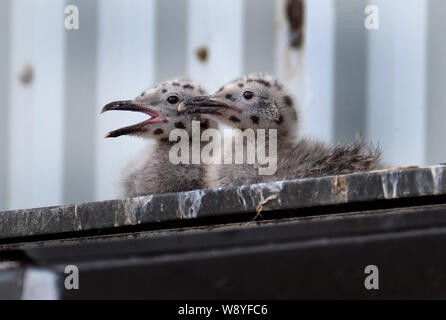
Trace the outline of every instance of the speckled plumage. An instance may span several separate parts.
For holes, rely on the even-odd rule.
[[[308,138],[302,138],[294,145],[287,145],[279,144],[277,152],[277,172],[273,175],[259,175],[258,169],[258,165],[243,164],[241,165],[235,164],[225,165],[223,164],[210,166],[206,181],[209,187],[232,186],[273,181],[278,181],[312,177],[336,175],[375,170],[382,168],[382,164],[380,159],[381,151],[378,147],[366,142],[362,139],[358,139],[348,145],[341,144],[331,145]]]
[[[182,114],[177,112],[178,104],[185,99],[193,96],[206,94],[205,89],[198,84],[188,79],[176,79],[166,81],[146,90],[134,100],[113,102],[104,107],[104,111],[115,110],[124,110],[144,112],[151,115],[155,122],[143,123],[123,128],[110,132],[106,137],[116,137],[122,135],[131,135],[153,140],[154,144],[149,146],[138,155],[136,159],[130,162],[123,171],[121,187],[123,196],[126,197],[201,189],[205,187],[204,177],[205,165],[172,164],[169,158],[169,151],[176,142],[169,142],[170,132],[175,129],[185,129],[191,138],[192,120],[200,121],[201,128],[217,128],[217,124],[213,120],[203,119],[200,115]],[[173,95],[179,99],[171,98]]]
[[[169,160],[169,150],[174,143],[166,141],[157,141],[155,145],[141,152],[138,157],[128,164],[123,172],[122,179],[122,192],[125,197],[143,195],[185,191],[205,188],[206,184],[204,180],[206,169],[206,165],[182,164],[174,165]]]
[[[331,145],[312,139],[299,137],[299,126],[300,116],[292,98],[286,91],[279,81],[270,76],[261,74],[251,74],[228,83],[209,98],[210,103],[203,99],[192,98],[184,102],[181,109],[187,113],[193,114],[198,113],[208,118],[219,121],[234,128],[245,129],[277,129],[277,172],[272,175],[260,175],[258,170],[259,164],[216,164],[209,167],[206,180],[209,187],[241,185],[260,182],[285,180],[375,170],[383,168],[380,149],[363,139],[357,139],[352,143],[348,145],[343,144]],[[246,95],[247,90],[252,93]],[[222,104],[219,108],[218,103]]]

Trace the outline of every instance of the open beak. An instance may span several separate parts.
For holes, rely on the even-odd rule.
[[[101,112],[101,114],[107,111],[115,110],[139,112],[144,113],[150,116],[149,119],[131,126],[124,127],[108,133],[104,138],[114,137],[118,137],[122,135],[128,135],[140,133],[146,131],[145,125],[152,123],[156,123],[160,122],[165,121],[165,118],[155,110],[139,105],[130,100],[124,101],[118,101],[112,102],[104,106]]]
[[[178,112],[192,113],[211,114],[215,114],[222,115],[225,111],[229,110],[233,110],[239,113],[243,112],[239,107],[234,105],[230,105],[224,102],[213,99],[208,96],[197,96],[185,100],[181,102],[178,108]]]

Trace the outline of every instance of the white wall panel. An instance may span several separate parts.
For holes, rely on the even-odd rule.
[[[63,58],[63,2],[54,2],[50,0],[43,0],[35,1],[21,0],[12,2],[11,13],[10,55],[11,60],[9,77],[8,81],[11,88],[9,110],[9,166],[9,208],[34,207],[60,204],[62,200],[62,168],[63,164],[62,149],[62,140],[64,135],[63,118],[63,73],[64,69]],[[30,73],[28,81],[20,80],[27,67]]]
[[[34,105],[34,82],[25,85],[21,82],[18,76],[25,64],[32,65],[34,61],[33,52],[34,19],[33,0],[18,0],[11,3],[11,36],[10,49],[11,65],[9,81],[11,87],[10,96],[10,106],[9,123],[10,127],[9,156],[10,169],[9,174],[9,208],[29,207],[33,207],[33,183],[32,178],[34,175],[35,166],[33,162],[33,135],[35,131],[33,114],[35,114]]]
[[[154,19],[155,23],[154,27],[156,31],[155,36],[155,56],[156,64],[154,64],[155,74],[155,81],[163,81],[174,77],[183,76],[186,71],[186,54],[187,10],[187,1],[183,0],[157,0],[156,2]]]
[[[288,87],[297,99],[302,116],[300,122],[302,135],[311,135],[330,142],[333,137],[333,124],[334,88],[333,84],[334,74],[334,53],[335,39],[334,30],[335,4],[334,0],[316,0],[306,1],[305,24],[305,41],[304,48],[300,50],[293,49],[288,46],[287,24],[284,15],[284,0],[278,2],[277,15],[278,32],[277,39],[277,52],[276,56],[277,62],[276,66],[279,77],[285,81]]]
[[[366,127],[367,93],[367,38],[371,31],[367,30],[364,26],[365,15],[364,10],[367,5],[367,0],[341,0],[336,2],[335,8],[334,35],[334,72],[332,80],[333,84],[334,104],[332,112],[333,116],[333,142],[351,142],[358,135],[365,132]],[[322,113],[319,117],[323,117]]]
[[[32,144],[33,156],[32,160],[34,168],[32,177],[32,196],[33,206],[45,206],[61,204],[63,183],[62,179],[63,165],[63,149],[64,127],[63,117],[64,111],[64,76],[64,30],[63,26],[64,14],[64,1],[38,0],[33,3],[34,18],[33,33],[33,42],[34,52],[33,65],[35,74],[33,104],[33,133],[29,140]]]
[[[9,113],[10,83],[9,79],[10,67],[10,18],[11,0],[0,1],[0,46],[3,50],[0,50],[0,210],[8,209],[9,197],[9,145],[10,141],[9,136],[10,130]]]
[[[241,75],[243,71],[243,35],[242,37],[243,27],[242,21],[243,13],[243,2],[236,0],[221,1],[215,0],[189,0],[188,13],[188,22],[187,37],[188,41],[187,50],[187,75],[201,81],[206,88],[211,92],[215,91],[223,84]],[[202,45],[208,49],[208,57],[205,62],[201,62],[197,59],[195,50]]]
[[[188,0],[187,13],[187,22],[188,22],[186,35],[187,39],[186,55],[187,63],[186,68],[187,76],[200,82],[209,92],[216,90],[218,85],[218,80],[212,72],[215,62],[211,59],[210,54],[213,50],[211,46],[212,36],[212,19],[210,13],[215,5],[215,2],[211,0]],[[200,59],[197,55],[197,50],[203,50],[204,57]]]
[[[76,5],[79,10],[79,29],[64,30],[65,39],[64,90],[64,126],[65,132],[63,144],[64,162],[63,179],[64,177],[63,199],[64,203],[74,203],[94,200],[95,182],[95,154],[96,147],[95,140],[97,112],[96,106],[97,86],[97,62],[99,58],[97,55],[98,29],[98,2],[89,0],[66,0],[65,4]]]
[[[275,0],[243,0],[243,73],[259,72],[273,74],[275,73],[276,34],[277,34],[276,13],[277,6]]]
[[[426,52],[426,12],[427,2],[423,0],[406,1],[402,0],[383,0],[370,2],[380,8],[380,30],[369,31],[368,102],[368,135],[373,139],[380,142],[384,150],[384,157],[390,164],[421,164],[425,162],[425,121],[426,107],[425,92]]]
[[[446,128],[445,124],[446,114],[446,48],[446,42],[444,41],[446,30],[446,24],[445,20],[446,14],[446,1],[442,0],[430,0],[428,4],[427,21],[428,25],[426,30],[428,39],[427,38],[426,58],[427,62],[426,69],[426,111],[425,124],[426,132],[424,139],[426,145],[425,150],[426,156],[424,161],[428,164],[446,163]]]
[[[155,74],[154,70],[155,18],[155,1],[138,0],[134,1],[112,0],[101,0],[99,8],[99,17],[97,99],[95,117],[97,124],[97,130],[95,135],[96,147],[96,156],[95,171],[96,177],[95,198],[99,200],[115,198],[119,196],[119,182],[121,171],[128,161],[137,155],[140,149],[148,145],[143,139],[128,137],[121,137],[114,139],[105,139],[104,135],[109,131],[144,120],[147,116],[139,113],[123,112],[110,112],[100,115],[100,111],[105,104],[115,100],[125,100],[133,98],[140,94],[142,90],[154,84]]]

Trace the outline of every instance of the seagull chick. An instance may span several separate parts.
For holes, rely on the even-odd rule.
[[[349,145],[337,145],[329,146],[324,143],[307,138],[299,138],[299,121],[300,117],[292,98],[277,79],[263,74],[252,74],[229,82],[214,94],[210,96],[199,96],[188,99],[181,103],[178,110],[188,114],[200,114],[205,117],[221,122],[234,128],[245,129],[273,129],[277,129],[277,169],[274,175],[258,175],[258,164],[226,164],[214,165],[212,169],[215,173],[207,182],[209,187],[225,186],[302,178],[319,176],[343,174],[381,169],[383,166],[380,159],[381,153],[379,149],[360,139]],[[270,140],[266,139],[266,147]]]
[[[145,150],[125,168],[122,183],[123,192],[125,197],[200,189],[205,187],[203,179],[205,169],[204,165],[182,164],[172,164],[169,158],[169,151],[176,141],[169,141],[170,132],[175,129],[185,129],[192,138],[192,120],[200,121],[200,128],[217,128],[217,124],[209,119],[204,119],[198,114],[180,114],[177,110],[180,103],[184,100],[194,96],[208,94],[203,87],[188,79],[176,79],[166,81],[146,90],[136,98],[132,100],[112,102],[103,107],[102,112],[117,110],[131,111],[144,113],[150,116],[148,120],[110,132],[105,136],[110,139],[124,135],[138,136],[147,139],[155,140],[154,146]]]

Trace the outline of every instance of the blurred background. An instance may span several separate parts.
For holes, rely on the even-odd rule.
[[[257,71],[271,73],[284,81],[298,101],[302,114],[302,133],[333,142],[350,141],[360,132],[382,145],[386,162],[395,165],[417,164],[430,165],[446,161],[445,143],[446,127],[443,123],[446,118],[446,43],[443,38],[446,31],[446,0],[307,0],[300,15],[301,0],[66,0],[0,0],[0,210],[45,206],[118,198],[119,173],[122,167],[148,143],[136,138],[103,139],[108,131],[146,119],[144,115],[128,113],[98,114],[105,104],[114,100],[134,98],[145,88],[172,77],[186,75],[199,81],[210,91],[216,90],[221,84],[243,74]],[[379,8],[379,29],[367,30],[363,24],[367,16],[364,9],[371,4]],[[66,30],[64,23],[67,16],[64,11],[67,5],[75,5],[79,10],[79,29]]]

